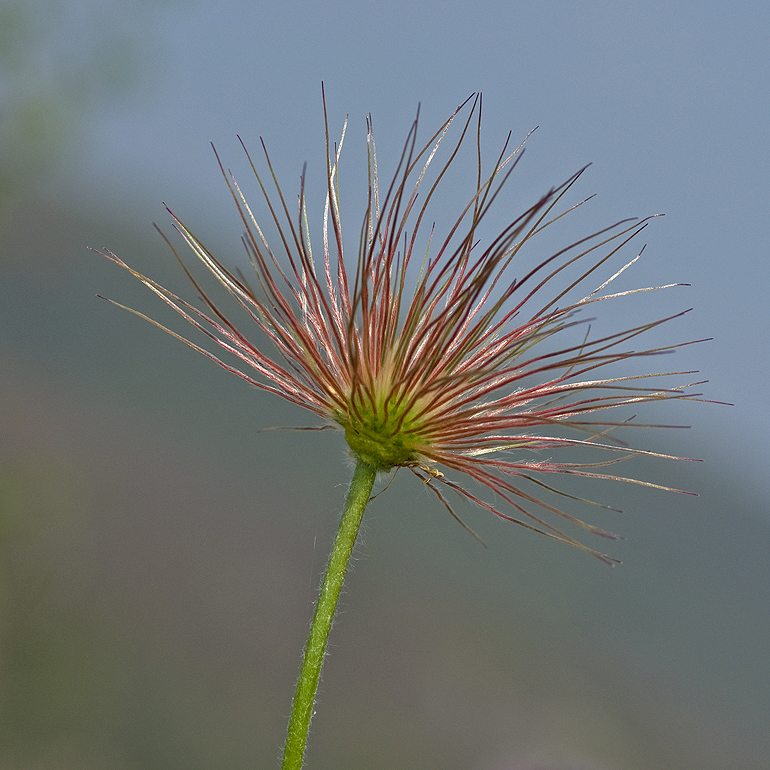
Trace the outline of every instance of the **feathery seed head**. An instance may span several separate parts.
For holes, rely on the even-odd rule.
[[[657,453],[629,448],[609,437],[611,429],[628,423],[630,416],[612,421],[601,416],[608,410],[649,401],[694,398],[682,388],[646,384],[685,371],[601,376],[602,369],[627,359],[655,357],[680,345],[636,350],[627,345],[668,318],[592,339],[588,332],[574,339],[567,332],[586,322],[579,314],[592,304],[659,287],[612,293],[606,289],[642,252],[602,283],[594,277],[648,222],[627,220],[583,238],[547,256],[530,269],[513,274],[519,252],[549,226],[582,204],[565,206],[563,200],[585,169],[549,191],[491,239],[478,230],[521,155],[522,144],[509,153],[506,144],[486,177],[481,174],[481,98],[475,95],[462,104],[425,145],[417,146],[417,119],[412,125],[394,178],[386,192],[380,189],[371,117],[367,120],[368,194],[354,274],[344,253],[337,170],[348,121],[338,145],[333,145],[326,128],[327,163],[322,265],[313,256],[302,175],[298,206],[291,210],[284,197],[265,149],[265,159],[275,192],[271,195],[246,151],[277,233],[281,252],[273,250],[233,176],[219,164],[245,226],[244,243],[253,268],[256,286],[218,261],[173,213],[174,225],[193,252],[269,340],[273,350],[254,343],[213,301],[176,255],[203,300],[201,309],[130,268],[110,251],[101,252],[134,275],[218,347],[241,363],[230,364],[200,345],[169,332],[249,382],[308,409],[343,432],[353,454],[380,472],[406,466],[427,484],[454,516],[441,488],[449,488],[503,518],[586,550],[610,564],[616,560],[590,549],[540,516],[550,512],[591,533],[614,538],[610,533],[580,521],[548,501],[555,495],[580,500],[543,480],[560,474],[613,479],[658,486],[605,473],[605,467],[633,455]],[[418,237],[426,228],[424,219],[436,189],[468,137],[475,135],[477,170],[474,193],[442,241],[431,227],[426,254],[418,255]],[[437,467],[473,478],[519,515],[511,516],[444,475]],[[610,452],[606,461],[555,462],[549,453],[564,448]],[[459,134],[443,162],[438,154],[454,122],[460,122]],[[415,280],[411,266],[419,260],[422,266]]]

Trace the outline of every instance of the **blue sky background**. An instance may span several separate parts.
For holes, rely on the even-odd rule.
[[[706,397],[735,403],[734,407],[677,403],[645,415],[693,428],[641,436],[643,446],[704,459],[704,464],[643,468],[642,475],[702,493],[695,499],[614,488],[597,494],[631,513],[611,526],[628,536],[615,553],[626,563],[614,570],[464,510],[493,546],[482,552],[400,477],[373,507],[329,668],[313,751],[317,767],[364,766],[347,731],[352,710],[360,744],[388,747],[365,756],[367,768],[401,767],[412,756],[424,768],[488,770],[767,767],[770,681],[767,674],[770,414],[770,303],[768,299],[770,9],[765,3],[551,2],[124,2],[24,0],[0,8],[0,185],[2,189],[1,382],[11,406],[4,410],[3,480],[21,519],[44,522],[35,538],[0,542],[6,561],[21,573],[57,575],[45,626],[21,612],[19,645],[1,648],[19,695],[0,722],[9,763],[56,756],[69,739],[71,767],[270,766],[263,747],[278,746],[314,588],[346,482],[342,443],[323,435],[255,433],[262,426],[307,423],[305,416],[253,391],[136,319],[96,300],[97,292],[152,313],[157,305],[125,276],[84,249],[111,246],[130,263],[177,288],[183,285],[151,223],[168,224],[164,201],[223,259],[241,260],[240,226],[208,143],[249,187],[249,174],[236,135],[256,154],[263,136],[289,198],[307,161],[311,225],[320,236],[324,158],[321,80],[334,136],[350,116],[341,176],[351,206],[347,238],[357,242],[366,114],[373,114],[381,173],[388,177],[418,107],[425,139],[470,93],[483,92],[485,158],[492,160],[510,130],[516,143],[538,125],[508,186],[513,213],[590,162],[574,199],[596,194],[562,232],[575,239],[621,218],[662,213],[644,232],[645,256],[623,277],[622,289],[680,281],[692,285],[600,311],[612,325],[694,308],[655,339],[714,339],[676,352],[675,367],[701,370]],[[69,676],[38,676],[12,654],[32,632]],[[99,651],[101,696],[60,683],[87,680],[92,647]],[[467,203],[468,187],[442,197],[450,214]],[[55,709],[85,715],[77,736]],[[99,626],[80,647],[80,616]],[[15,581],[23,608],[36,579]]]
[[[288,188],[296,181],[303,162],[308,161],[311,177],[322,172],[320,81],[325,81],[333,131],[350,115],[349,152],[364,145],[364,115],[373,113],[383,163],[393,158],[420,103],[424,133],[441,122],[470,92],[484,92],[484,134],[490,159],[510,129],[516,141],[537,125],[521,169],[521,183],[534,193],[563,180],[586,163],[592,163],[579,192],[597,196],[578,228],[629,216],[666,213],[647,230],[648,253],[635,272],[637,282],[687,281],[694,286],[677,300],[695,311],[679,326],[684,336],[716,338],[687,356],[710,380],[709,397],[736,402],[734,409],[714,409],[697,422],[704,440],[715,444],[732,472],[756,481],[765,475],[770,416],[765,400],[770,303],[766,300],[769,150],[766,143],[769,11],[760,3],[475,3],[223,3],[128,4],[120,12],[136,35],[127,44],[137,83],[119,99],[102,99],[70,149],[72,159],[62,183],[68,191],[121,207],[139,227],[163,215],[159,201],[212,230],[234,221],[207,143],[213,140],[229,164],[246,172],[234,135],[240,134],[252,149],[263,136]]]

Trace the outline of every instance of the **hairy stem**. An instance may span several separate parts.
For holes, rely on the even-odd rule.
[[[316,607],[304,653],[301,669],[293,702],[284,752],[282,770],[301,770],[321,670],[341,588],[360,525],[376,476],[376,470],[359,459],[356,466],[347,497]]]

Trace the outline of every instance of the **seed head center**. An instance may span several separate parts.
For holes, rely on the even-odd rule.
[[[378,470],[388,471],[397,466],[414,466],[420,462],[420,449],[426,447],[425,426],[419,414],[420,408],[414,403],[406,403],[402,396],[378,397],[365,397],[354,399],[348,414],[338,416],[337,421],[343,426],[347,443],[356,456]]]

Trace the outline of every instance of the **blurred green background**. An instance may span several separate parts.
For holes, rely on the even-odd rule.
[[[98,293],[162,317],[151,295],[85,247],[107,247],[162,282],[192,297],[151,221],[165,225],[164,200],[224,259],[241,259],[240,228],[207,144],[211,139],[245,179],[236,132],[254,149],[263,134],[289,193],[307,159],[312,191],[323,173],[320,81],[325,79],[332,126],[351,113],[348,153],[361,158],[364,114],[373,111],[383,174],[387,174],[420,99],[425,136],[472,90],[484,90],[490,158],[510,127],[516,140],[540,122],[514,183],[513,206],[596,160],[580,194],[599,193],[574,237],[625,215],[661,211],[633,285],[689,280],[692,290],[645,306],[656,316],[693,304],[695,311],[670,332],[680,339],[714,336],[714,342],[677,352],[677,368],[703,370],[708,397],[737,402],[734,408],[688,404],[646,409],[643,419],[695,426],[633,436],[639,446],[704,459],[704,463],[635,462],[628,473],[699,492],[695,498],[615,485],[573,487],[625,510],[590,519],[627,536],[610,551],[625,563],[615,569],[461,504],[457,510],[491,545],[481,549],[419,483],[403,474],[371,506],[335,629],[310,744],[308,767],[443,770],[707,770],[770,767],[770,617],[766,383],[768,372],[767,149],[768,10],[760,4],[657,4],[405,3],[85,2],[24,1],[0,6],[0,767],[29,770],[276,767],[306,628],[350,472],[339,435],[259,430],[273,425],[308,425],[306,415],[254,390],[142,321],[95,298]],[[320,234],[321,194],[312,199]],[[357,238],[357,209],[347,225]]]

